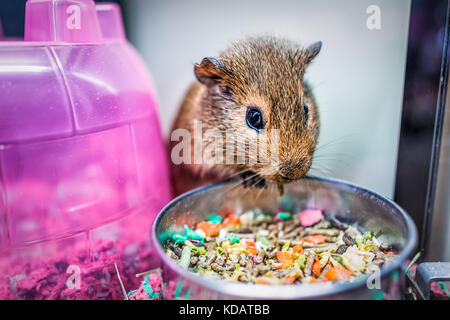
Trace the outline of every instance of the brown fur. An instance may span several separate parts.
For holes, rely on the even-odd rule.
[[[264,177],[277,183],[286,183],[300,178],[305,175],[310,168],[319,133],[319,115],[315,99],[309,86],[303,78],[306,68],[319,51],[320,43],[304,48],[291,41],[279,38],[278,37],[252,37],[233,43],[230,47],[215,58],[204,58],[201,64],[196,64],[194,70],[198,81],[191,85],[186,94],[171,130],[182,128],[189,130],[193,138],[193,119],[202,120],[203,130],[215,128],[221,131],[234,130],[238,137],[256,141],[258,134],[268,134],[272,128],[280,131],[279,168],[276,174]],[[234,164],[230,165],[220,164],[213,165],[201,164],[190,164],[172,165],[171,169],[175,192],[179,194],[198,186],[223,179],[245,169],[258,174],[267,164],[249,164],[249,158],[257,155],[249,154],[244,165]],[[245,118],[247,106],[258,106],[262,111],[266,127],[258,133],[247,126]],[[309,106],[309,121],[305,123],[304,102]],[[170,151],[179,141],[169,142]],[[203,148],[207,146],[205,141]]]

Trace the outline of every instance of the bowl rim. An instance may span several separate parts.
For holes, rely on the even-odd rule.
[[[276,285],[254,284],[245,284],[215,280],[195,274],[186,270],[167,256],[156,235],[156,231],[157,227],[166,213],[168,211],[180,201],[195,194],[231,183],[230,179],[196,188],[178,196],[161,209],[154,221],[151,228],[151,242],[156,251],[161,264],[164,264],[175,272],[180,276],[194,283],[200,287],[205,287],[211,290],[224,295],[244,299],[310,299],[333,295],[349,291],[360,288],[367,283],[367,277],[351,282],[329,282],[309,284],[293,285]],[[405,261],[409,258],[417,244],[417,229],[411,218],[406,211],[392,200],[385,197],[368,189],[346,181],[338,179],[313,176],[308,175],[301,179],[307,179],[330,183],[346,187],[355,188],[381,200],[395,209],[405,225],[407,233],[405,246],[400,252],[397,259],[391,263],[385,268],[380,268],[380,277],[381,279],[398,269],[406,269]]]

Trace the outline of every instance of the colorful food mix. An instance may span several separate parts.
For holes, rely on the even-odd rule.
[[[321,210],[305,210],[297,214],[283,211],[273,215],[266,214],[257,208],[237,216],[229,209],[223,217],[212,214],[207,221],[201,221],[192,229],[185,225],[183,233],[171,235],[166,245],[166,254],[186,269],[197,274],[219,280],[227,280],[260,284],[294,284],[330,281],[353,281],[368,274],[395,259],[396,255],[387,244],[377,239],[373,232],[361,233],[356,227],[348,225],[334,218],[325,218]]]

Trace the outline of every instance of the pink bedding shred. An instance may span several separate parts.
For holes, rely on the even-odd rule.
[[[138,287],[141,283],[141,279],[136,277],[136,274],[156,267],[157,263],[153,252],[149,247],[148,243],[131,243],[127,241],[113,243],[109,240],[99,240],[92,249],[92,256],[88,256],[85,251],[73,252],[67,252],[66,256],[61,255],[58,259],[44,259],[32,262],[18,258],[14,261],[6,271],[0,273],[0,299],[26,299],[41,300],[45,299],[58,300],[72,300],[111,299],[124,300],[114,263],[116,263],[122,280],[127,290]],[[79,288],[71,288],[65,283],[73,274],[67,273],[69,265],[77,265],[80,269],[80,275]]]

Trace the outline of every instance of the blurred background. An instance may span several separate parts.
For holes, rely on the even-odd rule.
[[[314,0],[246,0],[210,1],[204,0],[123,0],[95,2],[118,2],[122,8],[128,38],[143,57],[153,76],[159,96],[161,122],[164,135],[169,138],[171,123],[187,88],[194,79],[193,65],[204,57],[216,55],[232,41],[248,35],[267,34],[283,36],[306,45],[319,40],[323,42],[323,49],[306,74],[313,87],[320,109],[322,128],[313,174],[344,179],[366,187],[393,199],[396,178],[414,175],[430,160],[423,156],[423,145],[433,133],[434,114],[422,106],[427,106],[436,98],[432,91],[436,84],[436,75],[440,71],[432,69],[432,65],[416,73],[419,77],[408,86],[403,97],[411,0]],[[450,221],[449,217],[450,161],[449,121],[446,118],[439,171],[436,212],[433,217],[432,258],[440,257],[450,261]],[[0,18],[5,36],[22,37],[25,0],[0,0]],[[404,145],[410,155],[411,165],[397,173],[400,126],[404,98],[417,104],[404,123],[410,132],[418,132]],[[423,34],[423,39],[427,39],[428,45],[409,43],[415,53],[410,68],[415,68],[424,62],[439,58],[441,41]],[[397,200],[401,203],[411,203],[411,208],[420,207],[425,201],[419,197],[411,196],[412,187],[397,191]],[[375,4],[380,10],[380,29],[368,29],[367,21],[373,13],[367,9]],[[416,194],[426,194],[421,190],[426,184],[417,184]],[[436,17],[443,13],[444,8],[436,8]],[[414,32],[419,32],[424,25],[417,24]],[[427,181],[426,176],[417,178]],[[416,219],[420,230],[421,221]]]

